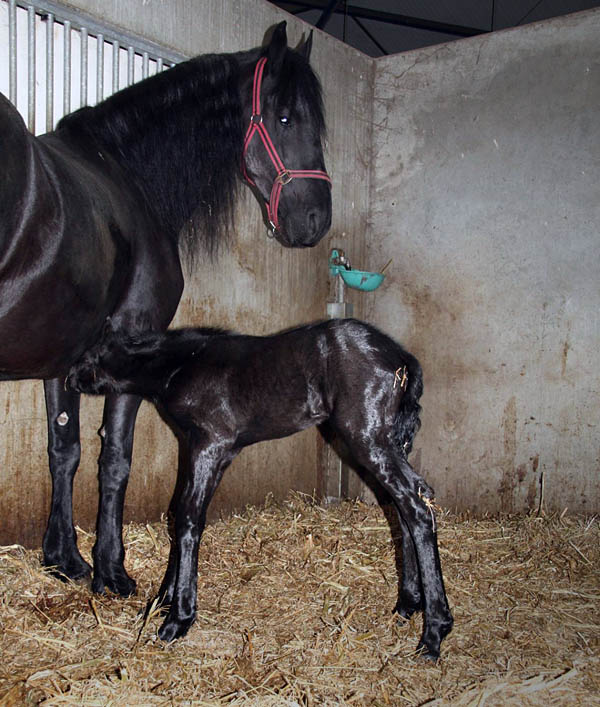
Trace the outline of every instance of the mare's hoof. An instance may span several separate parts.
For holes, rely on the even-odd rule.
[[[186,635],[189,629],[194,622],[195,618],[196,617],[183,621],[172,619],[167,617],[158,631],[158,637],[165,642],[170,642]]]
[[[136,583],[123,569],[121,572],[115,573],[112,576],[108,577],[95,573],[92,583],[92,592],[99,594],[104,594],[108,591],[115,595],[125,598],[132,596],[136,593]]]

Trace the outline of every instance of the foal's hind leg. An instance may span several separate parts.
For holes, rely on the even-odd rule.
[[[393,611],[406,619],[410,618],[414,613],[423,609],[422,588],[418,563],[413,540],[408,527],[388,493],[384,491],[379,483],[375,484],[371,483],[369,487],[373,492],[386,517],[392,533],[395,554],[396,568],[400,575],[398,598]],[[363,480],[373,482],[375,476],[362,466],[357,468]]]
[[[79,412],[80,394],[73,391],[65,391],[63,378],[44,381],[48,429],[48,449],[49,463],[52,480],[52,494],[51,509],[47,527],[43,541],[43,565],[53,567],[58,575],[76,580],[89,575],[91,571],[90,565],[82,559],[77,546],[76,535],[73,523],[72,504],[73,477],[78,468],[80,457],[80,441]]]
[[[386,442],[379,444],[372,442],[368,445],[361,443],[347,444],[358,462],[373,474],[377,480],[390,495],[413,541],[421,581],[424,616],[424,629],[418,648],[427,657],[435,661],[439,656],[441,640],[451,631],[453,621],[445,592],[438,549],[434,518],[423,497],[428,497],[431,493],[427,484],[412,468],[404,456],[394,448],[393,443]]]
[[[401,514],[398,511],[398,517],[402,532],[402,555],[401,586],[397,602],[394,611],[404,618],[409,619],[415,612],[423,610],[423,603],[422,586],[419,567],[413,540],[409,529]]]
[[[183,492],[184,487],[191,472],[189,467],[191,454],[188,441],[180,437],[179,463],[174,493],[170,501],[167,517],[167,527],[170,543],[170,548],[167,566],[160,588],[156,597],[148,603],[147,610],[149,611],[154,604],[162,608],[161,614],[165,612],[172,602],[178,570],[178,555],[176,539],[176,522],[177,508]]]
[[[420,476],[416,474],[406,459],[401,454],[393,452],[388,462],[373,470],[378,479],[391,495],[405,524],[408,529],[414,545],[421,583],[424,615],[424,624],[423,633],[418,647],[428,659],[436,660],[439,656],[441,641],[452,630],[453,620],[447,601],[439,556],[434,518],[430,509],[425,502],[423,494],[429,488]]]
[[[128,576],[123,564],[125,555],[122,537],[123,505],[130,471],[135,421],[141,398],[133,395],[111,395],[106,398],[103,421],[102,442],[102,450],[99,462],[99,487],[100,493],[97,523],[97,539],[93,550],[94,564],[94,576],[92,586],[94,592],[103,593],[105,589],[122,596],[129,596],[135,592],[136,582]]]

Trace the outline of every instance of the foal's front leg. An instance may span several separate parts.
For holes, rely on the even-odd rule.
[[[159,592],[158,600],[162,603],[170,603],[168,613],[158,632],[158,637],[167,642],[185,635],[196,618],[196,609],[199,542],[205,526],[208,506],[225,470],[234,456],[218,443],[207,443],[195,436],[190,442],[190,462],[184,482],[180,484],[180,495],[176,505],[175,530],[174,546],[169,557],[169,564]]]

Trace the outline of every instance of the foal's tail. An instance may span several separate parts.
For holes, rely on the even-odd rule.
[[[419,401],[423,391],[423,378],[421,366],[415,357],[404,351],[404,366],[396,371],[396,383],[402,387],[406,386],[400,400],[395,419],[395,430],[396,440],[402,452],[406,457],[411,451],[414,437],[421,424],[419,416],[421,409]]]

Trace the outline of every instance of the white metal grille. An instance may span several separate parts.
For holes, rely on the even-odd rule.
[[[93,105],[114,92],[139,80],[168,68],[187,57],[140,38],[129,35],[53,2],[26,3],[15,0],[0,0],[0,91],[8,96],[24,118],[31,132],[37,134],[51,130],[62,116],[84,105]]]

